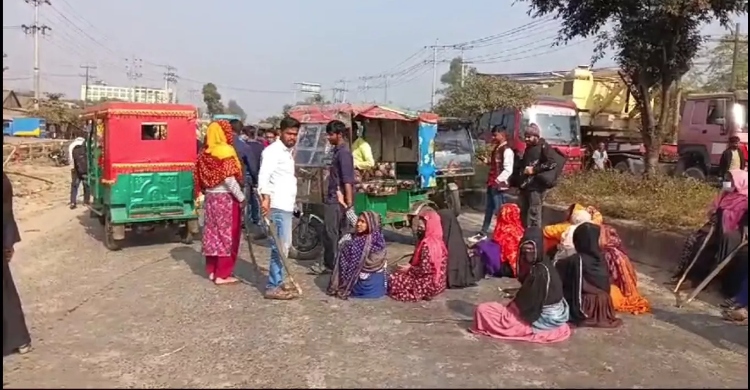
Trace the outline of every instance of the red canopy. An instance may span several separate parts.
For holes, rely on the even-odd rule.
[[[438,119],[438,115],[432,113],[422,112],[414,112],[396,109],[388,107],[369,104],[356,104],[340,103],[342,104],[318,105],[302,105],[293,107],[288,111],[288,115],[303,123],[325,123],[335,120],[341,120],[347,122],[357,116],[373,119],[408,121],[412,122],[417,121],[429,123],[437,123]]]

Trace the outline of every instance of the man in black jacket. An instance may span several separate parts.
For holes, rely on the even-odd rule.
[[[521,183],[519,187],[519,201],[522,214],[522,222],[526,228],[542,226],[542,213],[545,194],[551,183],[545,181],[539,174],[555,170],[557,166],[555,152],[540,135],[540,128],[535,124],[530,124],[525,131],[525,141],[527,146],[524,152],[521,167]]]
[[[90,200],[90,188],[87,180],[88,170],[88,160],[85,143],[82,145],[76,145],[72,151],[73,167],[71,170],[71,181],[70,204],[70,209],[75,209],[77,206],[78,187],[83,184],[84,194],[84,204],[89,204]]]

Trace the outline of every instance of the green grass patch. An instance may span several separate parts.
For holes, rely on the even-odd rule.
[[[644,179],[631,175],[612,172],[598,172],[589,171],[565,176],[560,179],[557,186],[548,193],[547,203],[566,205],[577,203],[597,207],[605,217],[638,221],[654,228],[669,230],[697,229],[706,222],[709,205],[718,193],[717,189],[705,183],[681,178],[661,176],[649,179]]]

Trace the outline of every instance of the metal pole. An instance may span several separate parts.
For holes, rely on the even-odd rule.
[[[466,68],[466,64],[464,60],[464,50],[462,47],[461,52],[460,60],[461,58],[460,77],[460,86],[464,88],[465,82]]]
[[[739,59],[740,31],[741,23],[737,23],[735,27],[734,36],[734,40],[733,55],[731,73],[730,87],[730,91],[735,91],[737,84],[737,79],[739,63]]]
[[[86,70],[83,76],[85,77],[84,97],[83,100],[83,106],[86,107],[89,100],[89,94],[90,84],[91,72],[89,71],[96,69],[96,66],[92,66],[92,65],[87,64],[85,65],[81,65],[81,68]]]
[[[347,91],[348,93],[347,85],[348,81],[347,80],[343,80],[343,90],[342,99],[342,103],[346,103],[347,99]]]
[[[34,67],[33,71],[34,75],[34,109],[37,110],[39,109],[40,93],[40,82],[39,59],[39,1],[34,1],[34,26],[33,30],[34,46]]]
[[[437,39],[435,45],[432,47],[433,51],[432,65],[433,69],[433,75],[431,91],[431,109],[434,109],[436,102],[436,98],[437,76],[437,57],[438,41]]]
[[[384,75],[384,99],[383,103],[386,104],[388,104],[388,76],[386,75]]]

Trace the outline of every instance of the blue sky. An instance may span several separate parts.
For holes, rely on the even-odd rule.
[[[95,76],[111,85],[131,85],[126,76],[125,59],[134,56],[143,60],[139,85],[163,86],[161,64],[173,65],[181,79],[177,86],[180,100],[199,103],[202,82],[216,82],[225,100],[236,99],[253,121],[278,112],[282,105],[294,101],[293,85],[297,82],[320,83],[327,96],[339,79],[348,79],[348,98],[353,101],[386,99],[382,79],[371,80],[369,90],[364,94],[360,77],[387,74],[392,76],[387,98],[392,104],[417,109],[429,108],[432,71],[428,61],[432,54],[422,47],[436,43],[453,44],[502,33],[532,22],[524,3],[512,5],[512,1],[472,0],[466,3],[441,0],[376,0],[368,1],[334,0],[312,1],[295,0],[257,1],[223,0],[139,0],[117,1],[87,0],[51,0],[52,4],[40,7],[41,21],[52,29],[41,41],[42,90],[58,92],[77,98],[82,81],[80,65],[88,62],[97,66]],[[578,42],[568,47],[548,47],[556,30],[556,22],[541,20],[523,30],[480,44],[464,53],[466,58],[475,61],[481,72],[519,72],[563,70],[590,62],[592,42]],[[3,47],[8,56],[4,65],[11,67],[4,75],[4,88],[32,89],[33,39],[14,26],[33,23],[33,7],[21,0],[3,0]],[[438,54],[440,75],[448,69],[447,61],[460,53],[454,50],[443,50]],[[706,34],[722,34],[720,26],[707,26]],[[747,29],[747,16],[743,18],[743,31]],[[600,65],[611,65],[606,58]]]

